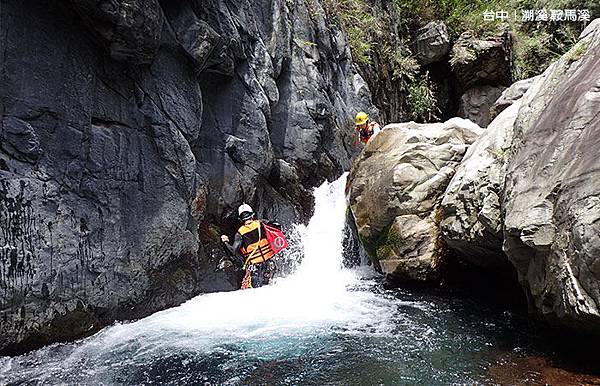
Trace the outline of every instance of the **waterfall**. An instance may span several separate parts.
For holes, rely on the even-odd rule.
[[[363,326],[373,327],[374,315],[383,320],[384,311],[379,309],[377,297],[369,291],[355,291],[363,284],[360,280],[360,270],[343,269],[342,264],[343,257],[342,244],[346,206],[344,191],[346,179],[345,175],[331,183],[326,182],[315,190],[315,212],[308,225],[296,225],[294,243],[290,249],[302,252],[303,256],[295,273],[275,280],[270,286],[247,290],[200,295],[177,307],[162,311],[135,322],[114,325],[78,342],[47,347],[25,356],[0,361],[0,380],[2,373],[36,374],[38,380],[52,380],[54,376],[67,381],[79,380],[82,375],[78,369],[87,369],[94,374],[119,372],[120,366],[143,366],[165,356],[170,357],[186,353],[195,355],[237,352],[252,353],[256,358],[293,357],[307,352],[315,342],[305,338],[330,334],[333,329],[340,329],[341,333],[355,331]]]
[[[328,287],[347,284],[348,277],[342,269],[343,255],[343,247],[342,243],[346,217],[346,200],[344,192],[347,173],[332,183],[324,183],[314,191],[315,205],[314,214],[307,226],[301,224],[296,226],[296,237],[294,241],[300,245],[302,252],[302,258],[301,263],[292,277],[277,282],[290,281],[295,284],[311,283],[311,287],[320,290],[324,290]]]
[[[528,352],[525,336],[530,336],[505,311],[480,305],[472,301],[404,290],[384,291],[377,286],[375,273],[369,267],[343,268],[342,242],[346,205],[344,195],[345,175],[338,180],[315,189],[315,213],[307,226],[299,225],[288,232],[292,243],[285,258],[299,258],[295,271],[265,287],[247,290],[200,295],[177,307],[159,312],[138,321],[110,326],[87,338],[67,344],[55,344],[15,358],[0,357],[0,385],[116,385],[254,385],[341,384],[364,385],[426,384],[437,385],[492,384],[506,383],[492,377],[487,371],[490,365],[507,366],[510,372],[519,367],[511,364]]]

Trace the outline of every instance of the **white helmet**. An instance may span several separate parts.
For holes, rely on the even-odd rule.
[[[254,212],[252,208],[247,204],[244,203],[238,207],[238,215],[241,220],[246,220],[251,218],[254,214]]]

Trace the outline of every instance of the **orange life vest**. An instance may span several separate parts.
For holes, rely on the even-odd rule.
[[[356,128],[359,132],[360,141],[364,143],[367,143],[370,139],[371,137],[374,133],[374,127],[376,123],[374,122],[370,122],[372,123],[368,123],[364,129],[362,129]]]
[[[266,233],[263,225],[257,220],[253,220],[250,224],[241,226],[238,231],[243,238],[243,242],[240,250],[245,260],[245,266],[264,262],[275,256],[268,241],[266,238]]]

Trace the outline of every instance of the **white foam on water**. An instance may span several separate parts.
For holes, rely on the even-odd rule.
[[[385,335],[390,305],[388,300],[369,291],[357,290],[361,285],[360,270],[343,269],[342,265],[343,255],[342,244],[346,207],[344,191],[346,180],[345,175],[330,184],[326,182],[315,190],[315,213],[307,226],[299,225],[296,231],[300,234],[304,256],[296,272],[290,276],[277,279],[271,285],[256,289],[200,295],[177,307],[162,311],[132,323],[114,325],[82,341],[63,346],[71,347],[65,357],[55,359],[51,354],[51,348],[45,348],[21,357],[3,361],[0,366],[5,368],[0,372],[9,374],[17,367],[24,374],[35,374],[43,379],[69,368],[76,368],[89,357],[108,358],[127,355],[119,360],[137,362],[171,350],[202,352],[215,352],[230,344],[242,351],[251,351],[260,357],[274,355],[293,356],[304,349],[300,343],[303,337],[329,335],[333,329],[338,333],[352,333],[366,328]],[[88,371],[98,371],[115,364],[106,358],[106,363],[98,364]],[[28,361],[38,361],[34,369],[22,363]],[[279,341],[279,346],[273,347],[273,341]]]

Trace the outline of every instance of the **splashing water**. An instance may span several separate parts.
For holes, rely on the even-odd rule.
[[[295,272],[265,287],[249,290],[201,295],[177,307],[160,312],[135,322],[111,326],[88,338],[70,344],[55,344],[19,357],[0,359],[0,384],[148,385],[153,384],[192,385],[317,384],[460,384],[489,383],[483,370],[497,359],[489,359],[497,345],[522,350],[517,344],[524,339],[504,313],[498,314],[483,307],[437,296],[399,291],[387,293],[377,288],[376,275],[370,268],[343,269],[342,264],[342,241],[346,207],[344,192],[346,175],[331,183],[325,183],[315,190],[315,214],[307,226],[298,225],[293,233],[298,241],[290,246],[289,254],[303,256]]]
[[[297,231],[301,237],[304,256],[295,274],[277,280],[270,286],[249,290],[201,295],[177,307],[163,311],[129,324],[119,324],[105,329],[91,337],[72,344],[50,346],[28,355],[4,361],[2,373],[11,380],[32,378],[43,382],[78,381],[101,375],[100,382],[113,383],[116,375],[121,376],[119,370],[131,366],[143,366],[149,361],[179,353],[214,354],[235,353],[262,359],[293,358],[312,350],[314,341],[303,342],[303,336],[320,336],[332,329],[350,332],[366,327],[385,330],[385,311],[371,292],[352,291],[352,286],[360,285],[357,271],[343,270],[342,265],[342,235],[345,223],[346,203],[344,193],[346,175],[332,183],[325,183],[315,190],[315,215],[306,227],[299,225]],[[373,315],[378,315],[379,325],[374,327]],[[101,379],[108,374],[108,379]]]

